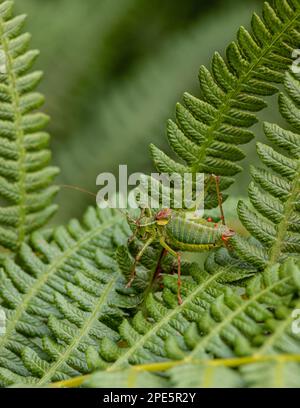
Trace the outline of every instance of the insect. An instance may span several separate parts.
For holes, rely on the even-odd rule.
[[[162,255],[169,253],[177,259],[178,291],[177,290],[178,303],[182,305],[181,288],[181,251],[194,252],[200,252],[209,250],[223,246],[227,246],[230,238],[236,233],[226,225],[222,203],[222,195],[220,191],[220,177],[212,175],[211,178],[215,180],[217,195],[221,218],[221,223],[216,223],[210,218],[206,219],[191,215],[185,210],[173,210],[169,208],[161,209],[155,212],[149,208],[142,208],[139,217],[133,218],[126,214],[128,222],[133,231],[133,235],[128,240],[129,243],[136,238],[140,239],[144,243],[141,249],[135,257],[127,287],[131,286],[136,276],[136,269],[137,265],[150,245],[155,242],[159,242],[163,250]],[[96,195],[84,189],[75,186],[63,185],[64,188],[69,188],[95,196]]]
[[[182,210],[172,210],[168,208],[154,212],[149,208],[142,209],[139,217],[135,220],[129,220],[129,224],[133,225],[134,234],[128,241],[138,238],[145,243],[136,256],[133,265],[130,278],[127,287],[130,287],[136,276],[136,267],[146,250],[153,242],[158,241],[163,249],[165,253],[169,253],[177,259],[178,289],[177,295],[179,304],[182,304],[181,289],[181,255],[180,251],[197,252],[206,251],[215,248],[228,245],[228,240],[236,233],[226,225],[222,205],[222,197],[220,191],[218,176],[212,176],[215,180],[221,216],[221,223],[214,223],[211,218],[206,219],[197,217],[188,216],[187,212]]]

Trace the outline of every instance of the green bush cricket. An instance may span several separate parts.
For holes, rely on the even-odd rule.
[[[140,217],[135,220],[128,218],[129,222],[134,228],[134,235],[128,240],[130,241],[137,238],[144,242],[143,246],[136,256],[127,287],[130,287],[136,276],[136,267],[146,250],[153,242],[158,241],[165,252],[169,253],[177,258],[178,266],[178,294],[178,304],[182,303],[181,293],[180,289],[181,285],[181,255],[179,251],[196,252],[200,252],[227,245],[228,240],[236,233],[226,226],[222,204],[222,197],[219,185],[219,176],[210,176],[215,180],[217,193],[221,216],[221,223],[213,223],[211,218],[206,219],[197,217],[192,217],[184,210],[172,210],[168,208],[155,212],[149,208],[142,208]]]

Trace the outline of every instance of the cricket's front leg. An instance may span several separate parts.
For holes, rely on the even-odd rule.
[[[126,286],[126,288],[130,288],[136,276],[136,267],[138,263],[141,259],[143,255],[147,248],[151,245],[155,238],[155,236],[151,236],[145,243],[144,245],[138,253],[135,258],[131,273],[130,279]]]
[[[181,255],[180,253],[175,251],[168,245],[164,239],[165,238],[160,238],[160,243],[163,248],[177,259],[178,267],[178,289],[177,293],[178,303],[180,305],[183,303],[181,295]]]
[[[130,242],[133,242],[137,235],[140,227],[140,224],[141,220],[144,216],[145,212],[145,208],[142,208],[140,216],[138,219],[134,220],[130,218],[129,218],[131,222],[133,222],[136,226],[136,228],[133,234],[128,239],[128,245],[132,243]]]

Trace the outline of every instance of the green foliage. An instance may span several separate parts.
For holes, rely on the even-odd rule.
[[[257,345],[265,342],[263,352],[270,352],[276,347],[284,349],[285,353],[297,353],[297,336],[291,336],[290,341],[282,345],[272,344],[272,332],[276,330],[277,325],[284,324],[290,331],[291,323],[288,317],[291,312],[292,302],[299,290],[299,267],[291,261],[282,267],[278,265],[252,278],[246,287],[245,296],[241,297],[236,289],[230,289],[226,283],[234,273],[234,269],[229,267],[225,268],[214,269],[213,274],[201,271],[195,266],[189,272],[193,279],[188,278],[183,281],[183,304],[178,306],[176,301],[177,279],[169,275],[164,277],[164,289],[161,297],[150,295],[146,302],[146,314],[140,312],[130,321],[124,320],[120,327],[121,335],[128,345],[127,349],[123,347],[117,351],[114,344],[106,339],[100,343],[100,356],[105,360],[109,355],[109,361],[114,361],[110,367],[109,371],[131,364],[142,364],[165,359],[183,359],[187,362],[197,359],[204,359],[207,355],[218,358],[228,358],[246,356],[256,352]],[[105,353],[102,353],[102,343],[105,343]],[[281,327],[280,333],[285,334]],[[274,341],[279,340],[274,335]],[[270,336],[266,335],[270,331]]]
[[[257,122],[256,112],[262,110],[266,105],[263,98],[277,93],[278,87],[273,84],[283,83],[284,73],[291,63],[291,52],[297,46],[299,39],[299,25],[300,5],[298,1],[276,1],[276,7],[272,8],[268,3],[264,3],[262,19],[255,13],[251,21],[252,33],[248,32],[244,27],[240,28],[237,35],[237,41],[230,44],[226,51],[226,61],[219,53],[215,53],[212,62],[212,72],[203,66],[199,69],[199,77],[201,97],[197,98],[186,92],[183,97],[183,104],[176,104],[176,123],[170,120],[167,127],[169,144],[175,153],[184,163],[176,161],[151,144],[151,151],[157,169],[161,172],[174,173],[204,172],[208,174],[216,174],[224,176],[233,176],[242,170],[238,163],[245,156],[238,146],[247,143],[253,138],[253,133],[247,129]]]
[[[268,167],[268,170],[252,167],[251,172],[253,180],[249,187],[249,198],[256,211],[255,212],[241,200],[238,206],[238,213],[241,221],[251,234],[261,245],[247,241],[237,237],[232,240],[236,250],[241,257],[262,269],[292,255],[300,254],[300,203],[299,199],[300,181],[300,109],[300,82],[293,74],[287,73],[285,79],[285,86],[286,94],[281,93],[279,97],[279,105],[281,114],[296,132],[286,130],[274,124],[264,123],[264,130],[267,137],[275,146],[275,148],[261,143],[257,143],[257,152],[263,164]]]
[[[233,182],[244,154],[238,146],[249,142],[253,136],[249,129],[256,121],[256,112],[265,108],[265,97],[274,93],[284,81],[285,92],[279,95],[280,112],[291,126],[293,131],[268,123],[264,125],[265,135],[276,147],[258,144],[258,155],[268,169],[251,168],[253,181],[249,189],[249,198],[254,210],[241,200],[238,205],[239,218],[250,234],[249,239],[235,236],[227,247],[208,254],[204,262],[182,262],[182,304],[178,305],[177,262],[171,257],[165,255],[157,241],[145,251],[136,269],[137,277],[130,288],[125,287],[142,244],[137,238],[128,243],[131,232],[125,220],[116,210],[88,208],[81,223],[73,218],[67,225],[45,230],[41,229],[57,207],[50,203],[58,188],[50,186],[57,169],[47,166],[50,155],[47,145],[49,137],[43,130],[47,120],[46,115],[33,112],[43,103],[43,97],[34,90],[42,74],[28,72],[38,52],[27,51],[29,34],[19,34],[25,17],[11,17],[12,1],[0,2],[0,193],[4,205],[0,209],[0,244],[13,250],[1,257],[0,282],[0,304],[7,317],[6,332],[0,336],[0,385],[63,386],[85,386],[170,387],[276,387],[299,386],[300,348],[299,337],[293,329],[293,311],[300,308],[299,169],[300,79],[288,72],[292,52],[300,38],[300,0],[274,1],[274,9],[265,2],[262,20],[255,14],[252,20],[252,35],[242,27],[239,31],[237,41],[228,47],[226,60],[215,53],[211,74],[204,66],[200,70],[200,99],[184,94],[184,105],[178,104],[176,122],[168,121],[169,144],[185,164],[176,162],[152,145],[151,149],[158,169],[164,172],[202,172],[221,174],[221,190],[226,190]],[[191,45],[191,57],[179,64],[169,83],[178,82],[194,56],[202,31],[195,26],[174,49],[168,46],[163,52],[165,59],[153,65],[167,69],[157,82],[159,87],[170,67],[169,57]],[[145,82],[152,96],[141,108],[151,119],[143,125],[148,132],[161,108],[155,104],[157,93],[151,93],[155,69],[148,63],[143,73],[150,73]],[[107,26],[101,28],[101,38],[105,38],[112,25],[124,22],[132,1],[122,0],[123,7],[116,16],[108,2],[101,3],[108,13]],[[216,197],[211,186],[205,203],[210,209],[216,205]],[[124,106],[131,89],[129,81],[124,93]],[[172,91],[163,95],[168,102],[176,94]],[[108,124],[114,123],[115,113],[109,111]],[[96,32],[92,26],[86,38],[93,38]],[[72,81],[65,89],[74,89]]]
[[[29,233],[41,227],[46,223],[56,210],[57,206],[52,204],[53,196],[57,193],[57,188],[50,185],[54,177],[58,172],[57,168],[48,166],[51,154],[47,147],[50,136],[43,130],[49,119],[44,113],[34,112],[44,103],[44,97],[34,90],[42,75],[39,71],[29,72],[39,52],[35,50],[28,50],[30,38],[29,33],[21,34],[21,30],[25,20],[25,15],[11,17],[13,2],[5,1],[0,8],[0,22],[1,50],[3,69],[0,78],[0,163],[1,167],[0,178],[0,193],[3,204],[0,210],[0,245],[15,250],[22,244]]]
[[[75,220],[71,221],[67,227],[57,227],[47,240],[40,232],[33,233],[30,244],[22,244],[17,262],[10,259],[5,260],[0,280],[0,292],[2,305],[7,315],[6,335],[0,337],[0,378],[3,385],[24,382],[41,384],[70,377],[88,370],[84,355],[85,350],[92,345],[96,347],[100,339],[105,337],[116,340],[120,337],[116,330],[123,316],[118,307],[130,308],[136,305],[138,297],[132,296],[134,292],[125,289],[125,280],[118,272],[117,264],[112,258],[117,246],[127,238],[128,230],[119,216],[110,211],[100,212],[90,208],[85,216],[82,224]]]
[[[126,378],[129,386],[134,386],[137,373],[149,370],[153,372],[162,371],[164,367],[176,366],[166,372],[172,386],[187,387],[215,387],[221,384],[225,387],[240,386],[280,387],[287,386],[300,386],[299,378],[293,376],[299,372],[300,365],[286,358],[270,361],[275,354],[289,355],[299,355],[300,345],[297,334],[292,332],[292,311],[299,306],[299,284],[300,270],[299,265],[290,260],[282,266],[277,265],[256,276],[249,282],[243,297],[220,284],[224,270],[220,269],[216,275],[208,276],[201,274],[203,281],[194,288],[185,286],[185,291],[189,293],[182,306],[175,307],[174,295],[170,295],[170,286],[176,294],[176,284],[170,285],[171,278],[167,275],[165,280],[166,286],[162,300],[150,298],[147,305],[149,316],[145,319],[140,313],[132,319],[131,325],[125,321],[120,328],[120,333],[130,347],[113,353],[106,351],[102,357],[115,355],[116,359],[106,372],[98,373],[86,382],[98,386],[102,384],[97,379],[107,381],[108,378],[117,385],[118,378]],[[144,365],[121,370],[127,363]],[[240,365],[244,364],[238,372],[228,368]],[[226,381],[219,381],[222,376],[226,377]],[[264,362],[250,363],[260,359]],[[155,371],[153,362],[158,363]],[[220,360],[212,360],[213,356]]]

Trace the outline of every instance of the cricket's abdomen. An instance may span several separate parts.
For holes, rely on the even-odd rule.
[[[214,247],[221,245],[222,239],[222,228],[214,226],[215,225],[204,220],[199,220],[196,222],[192,220],[185,219],[180,216],[173,216],[166,227],[166,239],[169,244],[178,249],[186,251],[195,251],[208,250]]]

